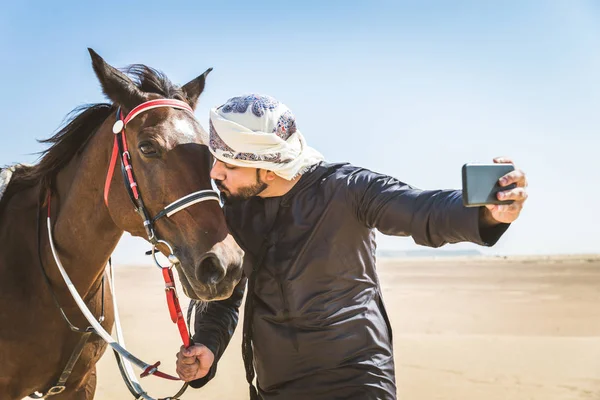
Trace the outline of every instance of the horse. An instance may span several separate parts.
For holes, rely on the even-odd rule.
[[[114,321],[112,307],[104,307],[104,300],[109,304],[113,296],[103,279],[105,268],[112,252],[124,232],[147,239],[168,257],[177,257],[175,266],[184,292],[189,298],[204,301],[219,300],[229,297],[242,275],[242,252],[229,233],[218,201],[199,201],[194,193],[211,192],[210,169],[213,161],[207,146],[207,134],[193,115],[210,69],[181,87],[173,84],[163,73],[142,64],[133,65],[123,72],[111,66],[92,49],[88,49],[94,70],[104,94],[110,102],[82,106],[73,110],[63,127],[49,138],[39,141],[50,146],[42,154],[38,163],[32,166],[16,165],[0,202],[0,398],[4,400],[20,399],[37,391],[56,400],[88,400],[94,397],[96,385],[96,364],[106,348],[106,343],[94,334],[83,345],[80,340],[81,334],[71,330],[65,318],[78,327],[87,326],[87,322],[69,293],[51,252],[50,234],[39,227],[50,216],[52,223],[51,231],[54,246],[73,284],[95,317],[103,316],[102,327],[110,331]],[[77,346],[83,346],[65,385],[55,386]],[[116,131],[124,132],[123,117],[138,107],[146,108],[127,123],[127,133],[117,147]],[[111,171],[115,164],[115,154],[123,157],[122,174]],[[187,203],[165,214],[169,205]]]

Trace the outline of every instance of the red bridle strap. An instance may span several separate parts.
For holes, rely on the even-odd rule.
[[[143,112],[151,109],[163,107],[169,107],[178,109],[182,109],[188,111],[193,114],[193,109],[186,103],[182,101],[173,99],[157,99],[145,102],[132,109],[123,121],[125,126],[134,118]]]
[[[118,147],[117,138],[115,134],[114,139],[114,143],[111,158],[107,175],[105,182],[104,193],[104,201],[106,206],[108,207],[108,198],[112,176],[114,175],[114,171],[118,154]]]
[[[124,119],[120,111],[118,118],[113,127],[113,131],[115,137],[112,154],[105,182],[104,193],[104,202],[108,208],[108,199],[112,177],[114,175],[114,171],[118,154],[118,148],[117,135],[122,132],[122,143],[124,152],[121,156],[124,165],[129,179],[128,183],[132,190],[136,199],[138,198],[137,184],[133,179],[133,175],[131,171],[131,165],[129,161],[129,154],[127,149],[127,145],[125,133],[125,127],[131,120],[143,112],[153,109],[163,107],[167,107],[185,110],[193,115],[193,109],[186,103],[182,101],[173,99],[158,99],[145,102],[132,109]]]
[[[165,289],[169,311],[172,322],[177,324],[183,343],[187,349],[190,345],[190,338],[188,329],[185,322],[177,295],[173,274],[171,268],[162,268],[163,277],[165,282]]]

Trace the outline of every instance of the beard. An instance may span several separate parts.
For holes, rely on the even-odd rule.
[[[232,194],[230,190],[219,180],[215,180],[215,184],[220,191],[224,203],[228,204],[232,204],[241,202],[249,199],[249,198],[257,196],[267,188],[268,186],[260,177],[258,168],[257,170],[256,177],[256,182],[250,185],[239,188],[237,194]]]

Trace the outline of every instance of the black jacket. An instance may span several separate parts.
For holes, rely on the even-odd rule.
[[[245,251],[244,272],[248,277],[265,241],[268,249],[258,273],[254,291],[253,344],[259,392],[264,399],[309,400],[354,399],[395,399],[395,388],[391,329],[383,303],[375,266],[375,229],[387,235],[411,236],[417,244],[438,248],[447,243],[470,242],[492,246],[507,228],[507,223],[479,232],[479,208],[463,208],[461,192],[452,190],[419,190],[390,177],[346,164],[328,164],[322,163],[303,175],[297,184],[284,197],[264,198],[255,197],[241,203],[224,207],[227,223],[235,239]],[[239,309],[246,282],[243,278],[230,299],[209,303],[207,311],[196,314],[194,341],[208,346],[220,359],[237,325]],[[217,367],[217,360],[208,376],[192,383],[192,387],[201,387],[215,375]]]

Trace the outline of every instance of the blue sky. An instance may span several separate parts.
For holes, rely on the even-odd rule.
[[[243,92],[268,93],[288,105],[295,113],[299,126],[311,145],[321,151],[329,161],[348,161],[398,178],[421,188],[460,188],[460,167],[466,162],[486,162],[498,155],[509,155],[528,173],[530,198],[521,217],[494,248],[483,250],[489,254],[539,254],[599,252],[600,219],[596,206],[600,197],[598,155],[600,148],[600,2],[572,1],[426,1],[362,2],[342,1],[263,2],[100,2],[9,2],[0,15],[0,74],[3,93],[0,97],[0,165],[37,160],[34,153],[43,149],[34,139],[51,136],[70,110],[83,103],[104,101],[85,49],[90,46],[115,67],[141,62],[164,71],[173,81],[182,84],[213,66],[196,115],[206,127],[209,108]],[[125,236],[117,251],[117,260],[128,262],[143,260],[139,253],[148,246]],[[410,238],[379,238],[380,249],[417,249]],[[445,249],[472,249],[474,245],[462,244]]]

